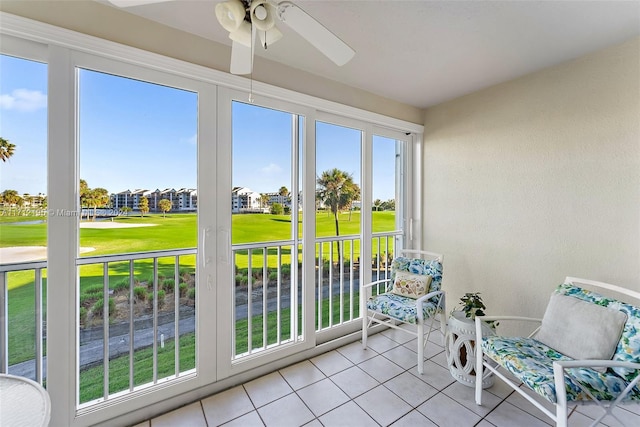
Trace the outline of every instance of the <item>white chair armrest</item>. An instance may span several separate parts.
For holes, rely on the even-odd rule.
[[[636,363],[620,361],[608,360],[603,360],[588,359],[584,360],[577,360],[557,361],[553,361],[554,365],[559,365],[563,369],[584,368],[601,367],[614,368],[618,367],[633,370],[640,370],[640,364]]]
[[[417,315],[420,320],[423,321],[423,314],[422,303],[430,299],[439,295],[441,296],[439,301],[439,305],[442,305],[442,301],[444,297],[445,292],[441,290],[439,291],[434,291],[426,294],[416,299],[416,305]]]
[[[481,321],[487,322],[488,321],[503,321],[507,320],[522,321],[534,322],[541,323],[542,319],[538,318],[534,318],[518,316],[509,316],[502,315],[498,316],[476,316],[476,322]]]
[[[434,291],[429,293],[428,293],[416,299],[416,304],[421,305],[423,302],[436,296],[444,294],[444,291]]]
[[[391,279],[383,279],[368,283],[362,286],[363,289],[365,289],[373,286],[382,284],[388,282],[390,282]]]

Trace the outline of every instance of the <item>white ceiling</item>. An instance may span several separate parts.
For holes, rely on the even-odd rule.
[[[282,23],[277,22],[285,37],[267,50],[256,49],[257,54],[268,59],[420,108],[424,108],[622,42],[640,34],[640,0],[626,1],[485,1],[323,0],[293,0],[302,8],[350,45],[356,52],[354,59],[342,67],[338,67]],[[215,17],[214,8],[218,0],[177,0],[125,8],[127,12],[225,44],[231,45],[227,32],[221,28]]]

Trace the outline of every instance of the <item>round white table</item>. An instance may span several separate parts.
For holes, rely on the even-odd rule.
[[[465,317],[464,313],[460,311],[453,311],[448,320],[445,341],[446,342],[445,351],[446,356],[451,375],[459,382],[470,387],[474,387],[476,382],[475,367],[476,358],[475,351],[475,340],[476,336],[475,321]],[[493,377],[487,369],[485,376],[482,379],[482,387],[487,388],[493,386]],[[488,325],[482,324],[482,337],[496,334]]]
[[[0,374],[0,426],[7,427],[24,427],[48,426],[50,418],[51,404],[49,396],[47,392],[41,385],[27,378],[4,374]]]

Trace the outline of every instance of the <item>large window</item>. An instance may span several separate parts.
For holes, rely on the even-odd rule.
[[[42,358],[46,351],[46,333],[42,319],[46,318],[47,266],[47,220],[50,214],[47,205],[47,64],[5,55],[0,56],[0,192],[0,294],[8,297],[6,304],[0,303],[0,371],[27,377],[41,382],[45,379]],[[5,264],[14,264],[11,268]]]
[[[115,393],[179,376],[195,367],[196,248],[197,244],[197,93],[84,69],[79,69],[80,204],[81,208],[80,229],[79,306],[80,370],[79,403],[105,399]]]

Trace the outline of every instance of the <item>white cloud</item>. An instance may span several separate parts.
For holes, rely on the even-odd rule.
[[[281,172],[282,172],[282,168],[278,165],[273,163],[271,163],[265,167],[264,166],[261,170],[262,172],[270,175],[277,174]]]
[[[47,95],[39,91],[24,89],[16,89],[11,92],[11,94],[4,94],[0,95],[0,108],[8,110],[14,110],[22,112],[32,112],[47,107]]]

